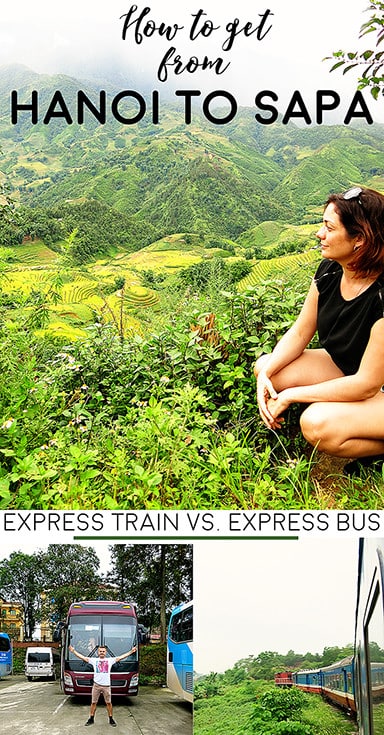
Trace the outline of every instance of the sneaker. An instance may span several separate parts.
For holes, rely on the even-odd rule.
[[[344,475],[352,477],[352,476],[359,477],[369,470],[373,470],[377,472],[381,472],[384,464],[384,455],[372,455],[374,456],[361,457],[354,460],[345,464],[343,471]]]
[[[114,717],[110,717],[109,720],[109,724],[114,727],[118,726],[117,725],[117,724],[113,718]]]
[[[92,716],[91,715],[85,724],[85,726],[89,726],[94,724],[94,717]]]

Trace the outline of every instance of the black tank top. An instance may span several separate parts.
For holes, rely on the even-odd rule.
[[[343,298],[340,291],[340,284],[343,272],[341,266],[336,262],[325,259],[319,265],[314,278],[319,293],[317,326],[320,344],[325,348],[337,366],[347,375],[356,374],[369,339],[372,326],[379,319],[384,317],[384,279],[382,275],[366,289],[363,293],[348,301]]]

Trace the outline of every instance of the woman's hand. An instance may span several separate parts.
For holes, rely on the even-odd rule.
[[[270,397],[267,404],[268,411],[271,418],[269,425],[269,428],[274,429],[280,429],[285,419],[281,416],[284,412],[289,406],[292,401],[289,398],[288,391],[282,391],[281,393],[277,394],[275,398]]]
[[[278,395],[274,388],[273,384],[269,377],[262,371],[257,376],[257,399],[260,416],[267,427],[272,428],[270,424],[274,421],[274,417],[269,408],[268,404],[270,399],[276,400]]]

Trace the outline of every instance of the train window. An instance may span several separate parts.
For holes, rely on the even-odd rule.
[[[368,661],[370,677],[369,676],[370,695],[372,710],[372,735],[384,735],[384,686],[383,682],[384,672],[384,646],[383,623],[383,613],[380,596],[375,595],[374,605],[369,620],[366,632],[367,636],[366,640],[369,656]]]
[[[347,691],[352,694],[353,692],[353,686],[352,673],[353,672],[349,671],[347,673]]]

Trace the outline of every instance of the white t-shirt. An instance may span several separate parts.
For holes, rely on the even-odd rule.
[[[98,684],[102,686],[111,686],[111,678],[110,674],[111,668],[116,661],[116,657],[97,658],[89,658],[89,662],[94,670],[94,683]]]

